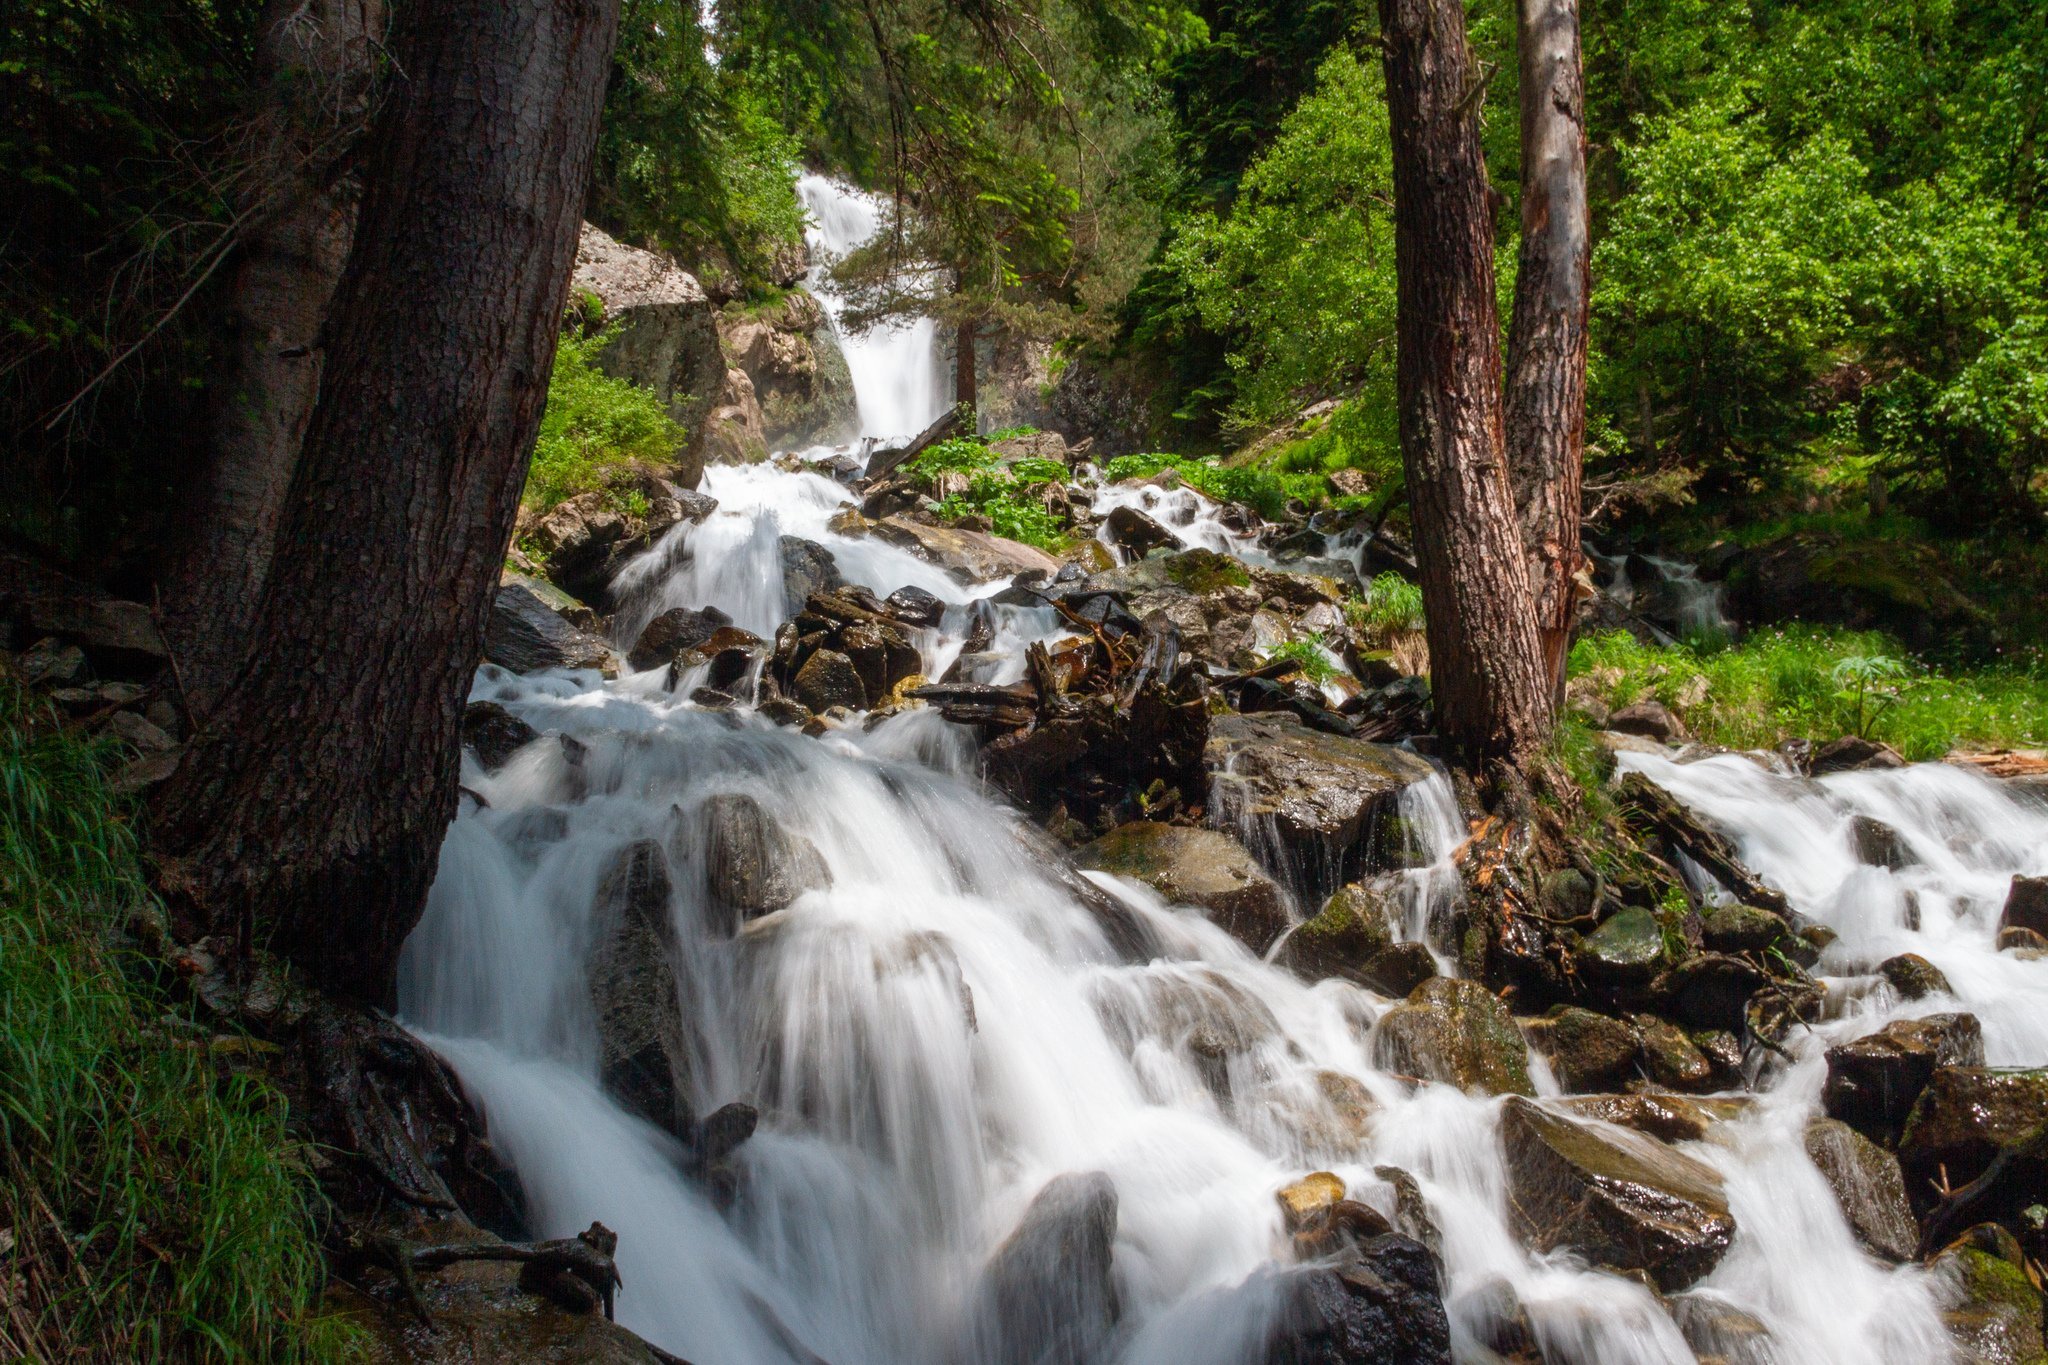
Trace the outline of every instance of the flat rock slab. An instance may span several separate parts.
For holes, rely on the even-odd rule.
[[[968,584],[990,582],[1033,570],[1055,575],[1061,567],[1060,562],[1040,549],[991,534],[955,527],[925,525],[901,516],[890,516],[874,523],[869,533],[947,571],[955,579]]]

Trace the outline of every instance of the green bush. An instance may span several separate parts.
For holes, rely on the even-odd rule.
[[[1285,659],[1292,662],[1309,681],[1319,686],[1328,682],[1336,676],[1337,670],[1323,652],[1324,639],[1320,633],[1312,633],[1308,637],[1283,643],[1266,652],[1268,662]]]
[[[616,329],[591,332],[566,332],[560,339],[549,384],[548,398],[524,494],[525,505],[541,512],[581,493],[604,489],[624,468],[637,462],[659,466],[670,463],[686,435],[653,391],[601,372],[595,357],[616,336]]]
[[[241,1046],[247,1040],[215,1038],[143,980],[141,965],[114,937],[134,914],[152,909],[139,867],[135,834],[102,776],[112,745],[83,742],[17,686],[0,680],[0,1139],[7,1169],[0,1185],[0,1215],[16,1241],[9,1273],[30,1266],[11,1291],[10,1332],[27,1330],[29,1359],[158,1360],[335,1360],[353,1336],[333,1321],[308,1319],[324,1274],[313,1231],[310,1186],[298,1147],[286,1132],[284,1099],[268,1084],[215,1063],[212,1045]]]
[[[1934,759],[1959,747],[2030,746],[2048,741],[2048,679],[2038,659],[1984,669],[1940,673],[1907,656],[1882,635],[1800,626],[1756,634],[1734,646],[1647,646],[1623,632],[1582,638],[1573,649],[1569,669],[1611,707],[1652,696],[1679,711],[1693,734],[1708,742],[1739,748],[1771,747],[1789,738],[1828,739],[1859,732],[1891,744],[1910,760]]]
[[[1159,452],[1116,457],[1104,465],[1103,478],[1111,483],[1148,478],[1164,470],[1173,469],[1188,486],[1216,501],[1247,503],[1269,520],[1281,517],[1290,498],[1311,499],[1319,493],[1319,480],[1313,476],[1284,474],[1269,468],[1250,466],[1228,467],[1210,460],[1185,458]]]
[[[1371,581],[1362,597],[1353,599],[1346,604],[1347,621],[1366,643],[1383,644],[1392,636],[1421,631],[1424,627],[1423,602],[1420,587],[1392,572],[1382,572]]]

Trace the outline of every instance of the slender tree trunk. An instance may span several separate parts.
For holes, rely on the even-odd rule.
[[[370,106],[385,21],[383,0],[269,0],[260,21],[256,58],[263,83],[251,128],[252,186],[244,207],[246,243],[232,288],[230,371],[211,421],[209,466],[201,475],[166,566],[165,628],[178,657],[186,704],[201,717],[217,703],[246,650],[290,481],[318,390],[321,367],[320,328],[348,255],[359,187],[348,166]]]
[[[1582,73],[1577,0],[1518,0],[1522,167],[1521,246],[1507,354],[1505,421],[1507,447],[1544,663],[1554,693],[1560,693],[1578,598],[1576,578],[1582,563],[1580,532],[1590,268]]]
[[[1537,638],[1531,593],[1505,460],[1490,198],[1478,131],[1482,77],[1469,51],[1459,0],[1380,0],[1395,185],[1399,425],[1427,622],[1432,691],[1440,731],[1456,757],[1470,764],[1528,759],[1547,737],[1553,707]]]
[[[618,18],[619,0],[442,0],[403,7],[393,42],[394,86],[378,118],[355,243],[330,312],[320,393],[286,500],[276,554],[254,624],[254,648],[155,805],[157,843],[179,930],[269,943],[329,989],[369,1000],[388,998],[399,948],[419,915],[457,798],[459,722],[544,402]]]
[[[975,347],[976,325],[971,319],[959,323],[956,338],[955,375],[955,402],[973,408],[978,408],[977,365]]]

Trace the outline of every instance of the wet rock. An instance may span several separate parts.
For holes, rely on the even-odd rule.
[[[742,794],[722,794],[708,798],[695,811],[695,848],[701,850],[706,888],[725,921],[716,927],[730,935],[742,922],[785,907],[806,892],[830,885],[830,874],[821,856],[808,840],[787,830],[753,798]]]
[[[513,672],[522,674],[552,669],[596,669],[615,674],[618,660],[606,641],[569,623],[524,576],[507,573],[496,594],[487,629],[484,658]]]
[[[1510,1187],[1509,1214],[1517,1236],[1527,1245],[1546,1252],[1569,1248],[1596,1264],[1623,1272],[1643,1271],[1666,1293],[1686,1287],[1713,1269],[1727,1249],[1736,1229],[1719,1175],[1705,1165],[1637,1132],[1597,1131],[1518,1097],[1508,1099],[1500,1117]]]
[[[1714,1124],[1739,1118],[1751,1105],[1749,1097],[1693,1098],[1672,1094],[1648,1092],[1622,1095],[1592,1095],[1557,1101],[1555,1108],[1572,1116],[1614,1124],[1665,1142],[1695,1141],[1705,1137]]]
[[[1112,1264],[1119,1206],[1114,1185],[1106,1174],[1096,1172],[1055,1177],[1032,1201],[1015,1230],[988,1262],[978,1294],[969,1358],[995,1365],[1090,1365],[1107,1360],[1122,1309]]]
[[[1936,1069],[1909,1116],[1897,1147],[1909,1197],[1923,1217],[1936,1204],[1938,1183],[1957,1191],[1990,1175],[1966,1203],[1974,1219],[1997,1219],[2017,1225],[2026,1206],[2048,1201],[2048,1071],[1959,1066]]]
[[[991,582],[1035,569],[1051,575],[1059,571],[1060,563],[1042,550],[991,534],[951,527],[925,525],[902,516],[890,516],[873,523],[871,534],[947,571],[954,579],[967,584]]]
[[[52,635],[80,648],[98,673],[144,678],[163,666],[170,656],[149,608],[141,603],[103,596],[87,591],[28,591],[12,599],[10,615],[26,626],[30,638]]]
[[[1997,926],[2001,931],[2010,928],[2025,929],[2037,934],[2048,935],[2048,876],[2036,877],[2014,876]]]
[[[845,706],[855,710],[867,709],[869,699],[859,674],[849,656],[834,650],[817,649],[805,662],[792,681],[796,700],[814,712],[823,712],[834,706]]]
[[[1702,931],[1707,946],[1715,951],[1727,953],[1766,951],[1789,936],[1785,921],[1771,912],[1738,903],[1708,907],[1702,914]]]
[[[1260,955],[1288,928],[1284,894],[1239,842],[1217,831],[1140,821],[1125,824],[1075,853],[1079,866],[1144,881],[1172,903],[1202,906],[1214,921]]]
[[[627,655],[629,665],[635,670],[644,670],[672,662],[678,653],[701,644],[721,628],[732,625],[730,616],[715,607],[693,609],[677,607],[667,610],[654,617],[642,630]]]
[[[1436,1258],[1427,1247],[1409,1238],[1392,1234],[1368,1240],[1336,1266],[1297,1270],[1286,1276],[1283,1299],[1270,1338],[1248,1360],[1246,1365],[1451,1365],[1449,1321],[1441,1299]]]
[[[1442,1253],[1442,1235],[1418,1183],[1410,1173],[1401,1168],[1387,1165],[1374,1166],[1374,1176],[1394,1187],[1396,1198],[1395,1226],[1401,1234],[1418,1242],[1440,1258]]]
[[[1438,977],[1420,984],[1405,1000],[1382,1016],[1372,1032],[1373,1057],[1381,1068],[1454,1086],[1469,1093],[1534,1095],[1524,1042],[1505,1003],[1479,983],[1462,979]]]
[[[1380,993],[1398,999],[1404,999],[1420,986],[1438,975],[1436,960],[1424,943],[1410,941],[1391,944],[1374,954],[1358,972],[1359,982]]]
[[[1142,557],[1154,549],[1174,547],[1178,542],[1172,532],[1135,506],[1119,506],[1108,513],[1107,524],[1109,534],[1116,544],[1135,557]]]
[[[1638,1030],[1626,1021],[1574,1006],[1559,1005],[1524,1026],[1534,1046],[1545,1054],[1558,1081],[1567,1092],[1588,1093],[1615,1089],[1635,1074],[1643,1050]]]
[[[356,1285],[334,1278],[320,1301],[321,1313],[359,1329],[353,1345],[363,1365],[479,1365],[483,1362],[546,1362],[550,1365],[664,1365],[675,1360],[603,1314],[561,1304],[545,1293],[530,1293],[519,1287],[521,1267],[515,1263],[478,1261],[418,1278],[418,1310],[396,1292],[375,1297]],[[463,1240],[494,1240],[462,1223]]]
[[[1674,1296],[1668,1305],[1675,1324],[1703,1365],[1778,1365],[1785,1359],[1761,1320],[1711,1293],[1703,1292]]]
[[[1804,1133],[1805,1151],[1827,1181],[1858,1240],[1873,1253],[1895,1264],[1917,1259],[1919,1231],[1906,1195],[1899,1159],[1839,1120],[1818,1117],[1809,1122]]]
[[[1619,910],[1583,939],[1577,952],[1578,970],[1598,985],[1638,985],[1648,982],[1666,961],[1666,943],[1663,925],[1654,912],[1637,905]]]
[[[1907,953],[1894,956],[1880,964],[1879,971],[1903,1000],[1916,1000],[1932,995],[1952,994],[1952,989],[1945,975],[1932,963],[1918,954]]]
[[[1491,1356],[1484,1358],[1488,1365],[1542,1365],[1544,1358],[1526,1309],[1510,1281],[1496,1275],[1463,1294],[1454,1302],[1452,1315]]]
[[[878,700],[886,697],[905,679],[921,673],[923,662],[920,653],[900,627],[888,622],[855,622],[844,627],[837,636],[836,645],[851,661],[868,698]]]
[[[24,682],[31,686],[48,687],[64,687],[81,683],[90,675],[84,651],[76,645],[51,637],[40,641],[19,655],[15,665]]]
[[[1905,767],[1905,760],[1890,746],[1858,736],[1843,736],[1824,745],[1814,751],[1808,763],[1809,775],[1816,777],[1837,772]]]
[[[1661,701],[1644,700],[1616,709],[1609,715],[1606,726],[1609,731],[1640,736],[1664,743],[1679,741],[1690,737],[1683,724]]]
[[[1299,1231],[1324,1220],[1335,1205],[1344,1199],[1346,1188],[1341,1178],[1328,1171],[1316,1171],[1282,1188],[1275,1196],[1282,1210],[1284,1224],[1290,1232]]]
[[[843,586],[845,581],[830,550],[816,542],[793,536],[782,536],[779,543],[783,574],[785,612],[792,617],[801,611],[814,593],[833,591]]]
[[[1382,812],[1390,813],[1401,790],[1432,775],[1428,762],[1405,750],[1312,730],[1289,714],[1217,716],[1211,723],[1202,763],[1209,773],[1212,819],[1256,830],[1282,854],[1302,883],[1295,890],[1311,903],[1319,902],[1333,886],[1354,877],[1364,860],[1372,823]]]
[[[1823,1107],[1828,1115],[1841,1120],[1881,1145],[1895,1145],[1918,1098],[1938,1068],[1981,1067],[1984,1059],[1981,1028],[1974,1015],[1957,1013],[1894,1021],[1874,1033],[1827,1050],[1828,1075],[1823,1090]]]
[[[1915,861],[1898,830],[1872,817],[1859,814],[1852,818],[1849,830],[1850,843],[1859,860],[1868,865],[1896,870],[1909,866]]]
[[[2034,930],[2016,926],[2009,926],[1998,930],[1994,943],[1996,951],[2013,953],[2028,961],[2023,955],[2048,952],[2048,935]]]
[[[668,685],[671,690],[680,683],[683,670],[704,667],[706,671],[702,681],[707,688],[730,691],[737,690],[748,678],[757,664],[769,656],[769,644],[752,633],[737,627],[728,625],[719,627],[707,638],[677,654],[671,663]]]
[[[539,732],[496,702],[471,702],[466,708],[462,723],[463,744],[474,752],[480,765],[488,772],[498,769],[517,751],[537,737]]]
[[[1632,1018],[1640,1036],[1645,1069],[1655,1083],[1683,1093],[1703,1093],[1716,1088],[1714,1065],[1678,1026],[1656,1015],[1640,1014]]]
[[[1335,975],[1359,980],[1365,963],[1393,942],[1388,909],[1381,891],[1369,883],[1352,883],[1333,892],[1316,916],[1295,927],[1285,941],[1278,960],[1311,982]]]
[[[1665,1003],[1665,1012],[1688,1028],[1736,1033],[1756,1025],[1748,1010],[1754,996],[1773,980],[1746,958],[1721,953],[1697,952],[1659,976],[1652,986],[1652,993]],[[1770,997],[1782,1009],[1803,1020],[1812,1018],[1822,996],[1817,986],[1778,979],[1784,989]]]
[[[945,603],[935,595],[924,589],[913,586],[897,588],[883,601],[884,610],[901,624],[921,628],[935,628],[941,623],[945,609]]]
[[[178,747],[175,739],[139,713],[124,710],[115,712],[106,718],[107,731],[132,747],[144,753],[163,753]]]
[[[1948,1248],[1932,1262],[1931,1270],[1948,1284],[1952,1306],[1943,1316],[1962,1365],[2036,1365],[2048,1356],[2048,1344],[2043,1335],[2043,1297],[2022,1268],[2011,1259],[1969,1244]]]
[[[593,910],[588,980],[600,1044],[600,1075],[605,1088],[631,1110],[686,1141],[695,1128],[690,1105],[690,1051],[683,1024],[681,982],[673,968],[680,956],[671,915],[672,884],[668,861],[660,844],[646,839],[623,849],[600,881]]]

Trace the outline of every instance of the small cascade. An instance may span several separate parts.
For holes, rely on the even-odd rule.
[[[1228,524],[1224,507],[1184,484],[1165,488],[1152,482],[1106,484],[1097,489],[1092,500],[1092,511],[1103,519],[1118,508],[1129,507],[1146,514],[1172,534],[1182,549],[1204,549],[1233,556],[1255,564],[1272,562],[1259,552],[1257,528],[1241,529]],[[1097,538],[1114,549],[1116,545],[1106,520],[1097,533]]]
[[[846,358],[858,404],[862,437],[884,439],[899,438],[919,433],[940,414],[950,397],[940,362],[936,322],[929,318],[876,327],[851,335],[842,324],[845,302],[826,277],[829,263],[871,240],[884,223],[885,205],[874,196],[819,175],[804,175],[798,179],[797,191],[809,218],[804,235],[814,261],[806,286],[819,298]]]

